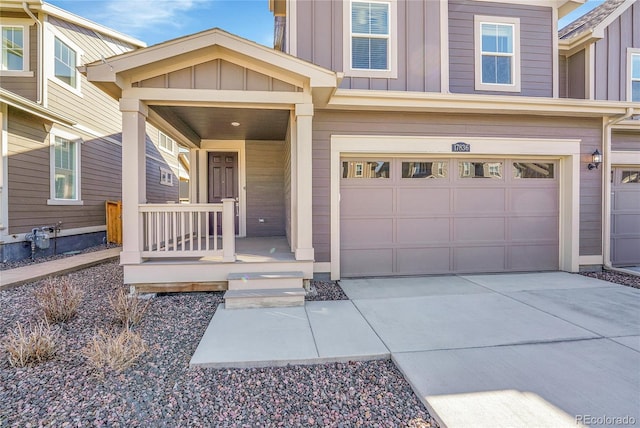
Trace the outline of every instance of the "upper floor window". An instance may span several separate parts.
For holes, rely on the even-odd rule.
[[[349,76],[362,77],[380,77],[393,78],[397,77],[396,65],[397,61],[397,50],[395,45],[396,11],[396,2],[392,1],[345,1],[345,33],[349,35],[345,39],[344,48],[345,74]]]
[[[475,43],[475,89],[480,90],[520,92],[520,67],[519,18],[475,16],[475,29],[474,33]]]
[[[628,60],[629,62],[629,72],[630,76],[629,87],[629,100],[633,102],[640,102],[640,49],[635,49],[630,51]]]
[[[80,155],[81,139],[73,135],[55,128],[50,135],[51,143],[51,197],[48,202],[49,205],[57,205],[82,204],[80,196]]]
[[[3,75],[15,75],[13,76],[27,75],[31,76],[34,74],[28,71],[30,67],[29,60],[29,24],[22,25],[25,20],[17,19],[3,19],[3,25],[0,25],[0,29],[2,40],[1,44],[0,67],[0,73]]]
[[[54,67],[54,76],[61,81],[74,88],[77,88],[77,72],[76,68],[77,64],[77,52],[57,37],[54,38],[54,56],[55,60]]]
[[[175,153],[176,144],[174,140],[165,134],[163,132],[159,131],[159,147],[162,149],[171,153]]]

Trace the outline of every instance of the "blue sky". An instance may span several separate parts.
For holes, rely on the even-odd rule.
[[[216,27],[271,47],[273,39],[273,16],[269,10],[268,0],[48,0],[48,2],[61,8],[139,39],[151,45],[211,28]],[[588,0],[586,4],[566,17],[561,22],[561,27],[587,11],[600,4],[604,0]]]

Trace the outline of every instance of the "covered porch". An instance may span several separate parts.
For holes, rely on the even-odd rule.
[[[338,80],[335,73],[219,30],[215,29],[87,65],[83,70],[89,80],[119,99],[122,114],[123,246],[121,257],[126,283],[141,289],[149,288],[218,289],[225,287],[230,275],[296,271],[306,279],[313,277],[314,250],[312,240],[312,125],[314,106],[326,103]],[[154,200],[147,192],[148,172],[145,149],[151,124],[190,151],[189,202],[180,204]]]

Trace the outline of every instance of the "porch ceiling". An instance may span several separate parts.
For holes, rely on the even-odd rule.
[[[231,108],[180,106],[151,106],[153,110],[178,129],[182,129],[186,126],[195,132],[201,139],[236,140],[285,140],[289,119],[290,110]],[[232,126],[231,122],[238,122],[240,126]]]

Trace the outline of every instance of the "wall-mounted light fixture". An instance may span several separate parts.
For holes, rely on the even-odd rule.
[[[595,168],[596,170],[598,167],[602,162],[602,155],[597,148],[592,154],[592,162],[588,164],[588,169],[591,170]]]

